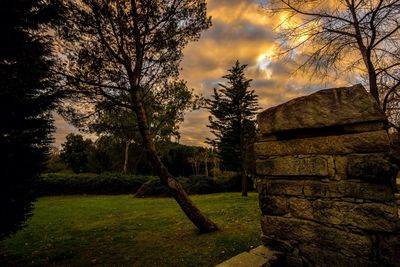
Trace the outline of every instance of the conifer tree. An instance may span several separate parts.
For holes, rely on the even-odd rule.
[[[35,199],[34,184],[39,172],[43,170],[49,150],[53,128],[53,123],[50,112],[59,96],[51,87],[51,81],[49,71],[52,63],[49,59],[50,50],[46,40],[37,34],[48,23],[54,19],[56,13],[53,5],[49,5],[47,1],[27,0],[5,0],[1,2],[0,15],[0,117],[1,124],[0,129],[0,215],[1,219],[0,228],[0,239],[4,238],[21,228],[30,215],[32,208],[32,203]]]
[[[254,90],[250,90],[250,84],[252,80],[245,77],[244,71],[247,65],[241,65],[238,60],[223,78],[227,79],[227,84],[220,83],[218,89],[214,88],[214,94],[211,99],[207,99],[208,108],[211,114],[208,127],[212,129],[211,132],[217,137],[213,140],[207,141],[216,145],[224,167],[229,170],[239,171],[242,179],[242,195],[247,197],[248,183],[247,179],[249,168],[248,160],[251,154],[251,148],[254,141],[256,128],[255,125],[255,116],[259,107],[257,103],[257,95],[255,95]]]

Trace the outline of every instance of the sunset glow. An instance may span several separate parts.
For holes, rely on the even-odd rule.
[[[189,87],[194,89],[197,93],[207,97],[212,94],[213,88],[217,87],[219,82],[223,81],[221,77],[226,74],[228,69],[238,60],[243,64],[247,64],[247,77],[253,80],[251,86],[259,97],[260,107],[265,108],[279,104],[295,97],[307,94],[319,88],[337,84],[349,84],[344,81],[335,80],[331,82],[322,82],[304,73],[293,75],[294,64],[276,56],[278,52],[277,28],[279,24],[284,27],[291,27],[300,22],[290,18],[288,14],[273,16],[263,11],[258,0],[217,0],[209,0],[208,5],[208,13],[212,18],[212,25],[207,31],[203,32],[199,41],[189,44],[184,51],[184,58],[181,64],[181,77],[187,81]],[[184,123],[180,127],[181,138],[180,142],[184,144],[205,146],[204,140],[208,137],[213,137],[207,127],[209,113],[204,109],[186,114]],[[72,130],[58,115],[56,119],[58,129],[55,140],[58,145],[63,142],[65,135]],[[304,41],[307,36],[303,36],[294,42]]]

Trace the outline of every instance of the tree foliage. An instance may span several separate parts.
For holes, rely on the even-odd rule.
[[[389,115],[394,108],[398,109],[399,98],[398,91],[400,87],[400,0],[350,0],[328,1],[272,0],[266,6],[267,10],[277,13],[282,17],[282,23],[278,29],[283,47],[297,60],[305,59],[301,68],[310,68],[320,74],[330,74],[334,70],[341,72],[350,71],[362,77],[364,73],[369,86],[371,94]]]
[[[52,83],[49,72],[52,63],[49,59],[50,48],[44,36],[39,35],[45,26],[55,18],[55,6],[49,5],[45,1],[25,0],[6,0],[1,2],[0,17],[0,75],[0,115],[1,119],[0,136],[1,171],[0,186],[0,213],[1,219],[0,240],[19,229],[31,214],[32,204],[35,198],[34,184],[38,175],[43,169],[52,139],[53,123],[50,112],[60,95],[50,87]]]
[[[241,172],[242,181],[242,194],[247,196],[247,175],[249,168],[248,160],[251,155],[251,148],[254,142],[256,130],[255,123],[256,112],[259,108],[254,90],[249,90],[251,79],[246,79],[244,71],[247,65],[241,65],[238,60],[223,78],[227,79],[227,84],[220,84],[218,89],[214,88],[214,94],[211,99],[207,99],[208,108],[211,114],[208,127],[212,129],[211,132],[217,137],[213,140],[208,140],[208,142],[216,146],[222,160],[223,166],[227,169]]]
[[[89,156],[91,151],[93,147],[93,142],[89,139],[84,139],[82,135],[76,134],[71,133],[66,136],[66,142],[62,144],[62,149],[60,154],[60,158],[76,173],[88,172],[88,166]]]
[[[83,0],[78,2],[66,0],[63,24],[56,29],[62,64],[59,71],[65,78],[62,85],[68,88],[74,97],[74,104],[80,104],[83,110],[95,113],[100,109],[108,108],[125,109],[134,114],[150,162],[164,185],[166,185],[185,213],[202,232],[214,231],[218,228],[194,206],[177,180],[170,174],[158,155],[155,144],[157,124],[168,124],[174,128],[183,117],[183,112],[192,106],[193,94],[187,87],[185,82],[179,79],[179,64],[182,58],[182,51],[188,42],[198,40],[201,31],[210,27],[210,19],[206,14],[206,1],[190,0],[169,0],[165,1],[133,0],[116,1]]]

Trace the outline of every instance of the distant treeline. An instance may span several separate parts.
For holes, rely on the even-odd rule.
[[[111,136],[103,136],[99,138],[94,142],[89,139],[84,139],[81,135],[73,134],[69,134],[61,149],[54,148],[47,166],[46,172],[50,173],[72,171],[75,173],[95,173],[116,172],[139,175],[156,175],[148,160],[147,155],[141,143],[131,142],[128,144]],[[223,171],[227,171],[232,170],[220,164],[220,160],[212,149],[201,147],[183,145],[178,143],[165,141],[157,143],[159,153],[165,165],[174,176],[184,176],[186,177],[194,175],[217,176]]]

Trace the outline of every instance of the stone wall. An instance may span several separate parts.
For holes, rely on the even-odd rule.
[[[280,265],[296,266],[400,266],[399,219],[394,194],[394,188],[396,168],[390,161],[389,140],[386,130],[386,118],[377,104],[361,85],[347,88],[326,89],[308,96],[298,98],[260,113],[258,119],[261,136],[255,145],[260,207],[262,212],[262,239],[265,245],[285,254]]]

